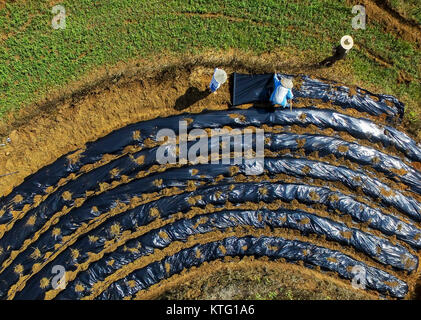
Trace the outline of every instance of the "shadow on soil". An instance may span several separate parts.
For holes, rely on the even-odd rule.
[[[204,99],[210,95],[211,93],[210,89],[206,89],[202,91],[195,87],[189,87],[185,93],[185,94],[177,98],[174,108],[179,111],[183,110],[188,108],[197,102]]]
[[[421,279],[418,279],[418,280],[415,287],[414,296],[414,300],[421,300]]]

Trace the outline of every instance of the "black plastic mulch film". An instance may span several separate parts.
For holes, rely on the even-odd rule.
[[[268,110],[260,108],[236,109],[180,115],[137,123],[115,131],[103,138],[88,144],[75,163],[64,156],[31,176],[0,201],[0,210],[5,210],[0,220],[7,230],[0,240],[0,298],[41,299],[52,285],[40,285],[43,279],[51,279],[53,266],[62,265],[68,271],[74,271],[85,261],[104,250],[104,245],[116,237],[110,230],[118,224],[120,234],[134,234],[111,251],[96,259],[91,259],[86,270],[82,269],[54,298],[61,299],[79,299],[90,295],[90,289],[130,263],[168,247],[174,242],[186,242],[190,236],[243,226],[256,230],[268,228],[281,231],[298,230],[303,237],[317,235],[341,245],[345,252],[307,242],[274,236],[229,237],[204,244],[194,244],[164,258],[130,272],[127,276],[112,282],[95,295],[95,299],[119,299],[130,296],[190,267],[227,256],[266,256],[272,259],[284,258],[291,263],[301,261],[308,267],[331,271],[346,279],[353,279],[352,266],[365,266],[367,288],[402,299],[409,293],[404,274],[415,272],[418,266],[417,250],[421,249],[421,204],[412,196],[421,194],[421,173],[409,165],[413,161],[421,162],[421,148],[411,138],[391,126],[376,124],[367,119],[351,117],[333,110],[322,110],[314,107]],[[154,141],[159,130],[166,127],[177,132],[181,120],[188,120],[188,130],[204,128],[280,126],[286,130],[278,133],[265,132],[265,148],[276,155],[264,159],[265,174],[270,177],[281,174],[294,178],[296,182],[279,180],[275,183],[267,181],[246,182],[238,178],[245,175],[245,164],[237,165],[238,172],[231,172],[232,164],[203,164],[164,168],[155,171],[157,147],[146,147],[145,140],[149,138]],[[294,90],[295,97],[327,100],[344,108],[351,108],[377,116],[383,113],[391,119],[403,116],[403,105],[393,97],[373,94],[359,88],[356,95],[350,97],[348,88],[303,76],[300,90]],[[244,75],[234,74],[233,104],[266,101],[272,75]],[[289,132],[292,125],[303,127],[314,125],[321,129],[333,129],[387,148],[392,146],[403,154],[402,158],[388,154],[383,150],[346,141],[338,135],[304,134]],[[320,158],[331,155],[350,161],[356,167],[336,166],[323,160],[306,159],[316,151]],[[79,172],[83,166],[100,161],[105,154],[120,156],[87,172]],[[341,183],[347,192],[313,184],[314,180]],[[154,192],[158,195],[129,207],[133,198]],[[162,219],[162,224],[143,233],[138,231],[141,226],[146,227],[157,219]],[[282,205],[296,200],[305,206],[293,210]],[[324,205],[327,215],[320,216],[309,208]],[[392,181],[406,185],[406,191],[399,191],[388,185]],[[131,154],[122,151],[128,146],[138,146],[144,149]],[[58,188],[59,181],[73,173],[77,176]],[[367,165],[385,178],[376,178],[366,172]],[[351,252],[363,253],[368,261],[359,261]],[[112,185],[113,181],[120,181],[113,188],[103,190],[100,184]],[[195,208],[207,211],[190,216],[186,214]],[[165,190],[176,187],[180,194],[168,195]],[[174,221],[167,220],[180,212],[187,215]],[[42,202],[33,204],[36,195],[46,196]],[[278,209],[268,209],[275,201],[282,201]],[[120,212],[112,213],[122,203],[128,206]],[[15,215],[29,205],[30,209],[23,216]],[[243,206],[251,203],[260,208],[252,210]],[[338,221],[346,217],[353,219],[351,224]],[[15,201],[17,194],[24,198],[19,203]],[[49,187],[57,188],[50,194],[45,190]],[[227,201],[234,207],[230,209],[225,208]],[[194,181],[196,190],[188,191]],[[210,204],[215,212],[207,212]],[[222,245],[226,248],[224,253],[218,248]],[[144,177],[137,176],[141,172],[147,172]],[[133,160],[144,157],[142,162]],[[395,236],[398,242],[389,240]],[[353,194],[358,189],[363,193]]]

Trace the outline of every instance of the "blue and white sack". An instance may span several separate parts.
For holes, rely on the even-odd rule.
[[[213,76],[210,84],[210,88],[211,92],[216,92],[214,91],[218,90],[221,85],[226,82],[227,78],[227,75],[225,71],[221,69],[215,68]]]

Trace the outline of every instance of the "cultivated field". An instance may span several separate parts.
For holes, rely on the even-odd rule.
[[[88,1],[0,0],[0,279],[0,298],[41,298],[266,299],[339,299],[420,298],[419,266],[421,194],[419,189],[421,124],[421,12],[416,0],[359,1],[367,10],[366,30],[352,28],[354,1],[302,0],[273,0],[157,1],[122,0]],[[152,156],[160,144],[154,139],[157,117],[188,121],[188,126],[208,130],[218,118],[225,128],[265,128],[266,172],[255,179],[245,176],[241,167],[221,167],[219,176],[209,167],[159,166]],[[214,95],[205,95],[214,67],[221,67],[229,73],[282,73],[295,75],[296,92],[303,95],[285,115],[277,109],[278,124],[254,111],[250,103],[230,112],[232,78]],[[351,35],[356,43],[346,58],[327,69],[315,65],[329,55],[343,35]],[[356,259],[373,271],[370,291],[352,289],[348,269]],[[70,286],[64,290],[52,290],[47,268],[58,262],[72,266]],[[345,107],[332,98],[322,102],[306,91],[314,79],[323,79],[329,97],[345,92]],[[53,7],[59,3],[65,8],[66,28],[52,29]],[[287,239],[304,258],[292,265],[280,239]],[[136,280],[144,273],[160,274],[163,279],[147,288]],[[398,103],[382,95],[393,95],[406,105],[403,119],[385,109],[398,110]],[[253,199],[236,199],[248,182],[257,190]],[[326,249],[330,258],[321,262],[303,252]],[[382,109],[378,115],[358,108],[357,100]],[[381,242],[376,248],[364,245],[365,238]],[[348,265],[341,270],[336,257],[343,257]],[[316,246],[298,250],[307,241]],[[287,192],[299,185],[294,198]],[[127,254],[130,265],[119,259]],[[90,270],[101,276],[91,278]],[[345,171],[335,176],[335,168]],[[174,184],[170,173],[179,178]],[[342,125],[357,123],[357,128]],[[308,269],[303,261],[316,267]],[[195,263],[183,259],[191,256]],[[280,226],[274,220],[289,224]]]

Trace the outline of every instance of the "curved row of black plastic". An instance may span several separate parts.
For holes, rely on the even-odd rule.
[[[324,188],[301,185],[261,183],[257,184],[247,184],[220,185],[201,188],[195,191],[174,196],[167,197],[142,205],[111,218],[90,232],[82,236],[72,247],[67,249],[30,280],[22,293],[23,297],[37,293],[36,297],[44,291],[39,288],[39,282],[43,277],[47,277],[54,265],[73,266],[76,262],[73,258],[72,250],[78,249],[80,253],[77,263],[82,263],[89,257],[88,253],[98,253],[102,250],[105,241],[112,239],[113,235],[110,234],[111,226],[118,223],[122,231],[129,230],[134,231],[137,227],[147,225],[156,219],[150,215],[151,208],[156,208],[164,219],[172,214],[179,212],[185,213],[194,206],[204,208],[210,203],[220,210],[224,209],[226,201],[236,204],[251,202],[255,203],[262,201],[269,203],[280,200],[288,202],[297,199],[307,204],[323,203],[333,212],[339,209],[342,214],[350,214],[352,218],[359,222],[370,222],[370,227],[376,227],[386,234],[396,234],[398,238],[420,247],[420,231],[415,227],[389,215],[385,215],[378,211],[356,201],[350,197]],[[315,216],[308,215],[312,226],[303,226],[304,231],[325,235],[328,239],[352,246],[376,260],[408,271],[413,270],[419,261],[414,255],[398,244],[394,245],[387,240],[362,232],[355,228],[350,229],[343,224]],[[30,272],[32,264],[37,262],[30,259],[34,246],[44,253],[53,250],[55,245],[61,241],[61,236],[70,234],[86,220],[81,220],[76,224],[79,208],[73,214],[65,217],[58,225],[61,229],[62,235],[56,237],[50,233],[44,234],[36,244],[17,257],[13,265],[18,264],[24,265],[25,272]],[[3,291],[20,278],[13,271],[12,265],[0,276],[10,281],[9,285],[1,286]],[[107,270],[106,262],[102,260],[92,266],[94,273],[98,276]],[[101,214],[90,210],[88,221]],[[348,239],[337,230],[344,232],[350,231],[353,237]],[[312,195],[315,191],[321,197],[317,200],[312,200]],[[117,255],[128,261],[121,248]],[[178,232],[185,232],[185,225],[181,225]],[[192,198],[198,199],[194,205],[188,201]],[[97,241],[91,242],[89,237],[96,237]],[[92,275],[91,266],[86,273]],[[332,194],[337,196],[337,200],[331,198]],[[291,224],[283,227],[295,228]],[[169,228],[175,227],[173,223]],[[141,242],[143,249],[145,243]],[[108,261],[110,256],[105,256]],[[137,239],[130,242],[138,242]],[[81,215],[86,219],[86,215]]]
[[[185,242],[189,236],[208,233],[216,229],[221,231],[238,226],[252,226],[258,229],[267,226],[274,228],[283,228],[299,230],[305,235],[311,234],[324,235],[327,240],[335,241],[344,245],[352,246],[358,250],[375,257],[375,259],[385,264],[395,265],[399,269],[406,268],[404,262],[408,260],[415,263],[411,266],[412,271],[416,268],[417,258],[409,253],[402,247],[392,245],[389,241],[369,235],[354,228],[348,228],[342,223],[338,223],[326,218],[319,217],[300,210],[280,210],[274,211],[263,209],[255,211],[225,211],[198,216],[191,219],[183,219],[155,230],[145,235],[130,241],[126,244],[126,248],[140,248],[136,251],[125,254],[125,248],[121,247],[111,253],[104,259],[91,265],[88,272],[82,272],[76,281],[67,286],[60,296],[65,298],[78,299],[89,294],[89,289],[95,283],[101,281],[126,265],[142,257],[153,255],[155,250],[165,248],[175,241]],[[83,294],[75,290],[75,284],[82,284],[87,290]],[[376,254],[377,246],[388,249]],[[112,265],[107,265],[107,260],[114,260]],[[347,232],[351,233],[350,238],[343,236]],[[165,232],[167,238],[161,237],[161,232]],[[208,221],[200,223],[205,216]],[[367,253],[367,248],[372,251]]]
[[[267,175],[283,174],[300,178],[310,178],[341,183],[351,190],[362,189],[366,201],[380,200],[379,207],[393,207],[410,218],[405,221],[397,216],[383,213],[380,209],[368,206],[347,195],[326,188],[299,184],[237,183],[230,164],[211,164],[169,169],[138,179],[137,174],[156,165],[156,148],[147,148],[146,139],[155,140],[158,131],[163,128],[173,129],[177,135],[179,121],[189,117],[188,129],[233,127],[238,128],[267,125],[311,125],[347,132],[355,137],[394,147],[405,154],[407,161],[421,161],[421,148],[406,135],[391,127],[377,125],[367,119],[358,119],[330,110],[306,108],[291,111],[277,109],[272,113],[254,108],[243,110],[209,112],[156,119],[128,126],[88,145],[76,163],[71,163],[65,156],[28,178],[9,195],[0,200],[0,207],[7,210],[0,220],[1,224],[12,223],[13,213],[32,203],[35,195],[45,195],[47,187],[56,185],[60,179],[79,171],[82,166],[100,161],[104,154],[120,155],[128,145],[139,145],[146,149],[131,155],[125,155],[87,173],[57,189],[35,208],[29,210],[23,218],[13,222],[13,228],[0,239],[0,247],[6,250],[0,257],[4,269],[0,273],[0,297],[6,298],[8,290],[24,275],[32,275],[17,292],[15,297],[19,299],[42,298],[47,288],[40,288],[40,279],[51,278],[52,266],[63,265],[69,272],[88,259],[89,254],[103,251],[105,241],[115,237],[109,231],[115,223],[122,227],[122,231],[135,231],[138,226],[146,226],[155,219],[149,211],[156,207],[164,218],[178,212],[185,213],[194,206],[205,208],[208,203],[214,205],[219,212],[205,214],[210,220],[195,227],[201,217],[177,221],[130,240],[98,261],[93,261],[57,298],[80,298],[88,294],[74,289],[79,282],[88,289],[119,268],[146,254],[150,254],[174,241],[185,241],[190,235],[239,226],[282,228],[299,230],[304,234],[319,234],[330,240],[352,247],[378,263],[392,267],[397,271],[413,272],[418,267],[418,258],[405,246],[376,235],[350,227],[343,223],[298,210],[288,210],[281,207],[274,211],[262,208],[257,211],[223,210],[226,200],[236,204],[296,200],[308,204],[323,204],[331,214],[338,211],[352,217],[355,223],[364,223],[388,236],[393,236],[416,249],[421,247],[421,232],[414,221],[421,222],[421,204],[407,193],[402,193],[376,178],[370,178],[362,168],[354,170],[344,166],[334,166],[324,162],[286,156],[263,159]],[[265,148],[275,151],[304,149],[307,156],[316,150],[321,157],[333,154],[363,166],[369,165],[392,180],[404,183],[415,193],[421,194],[421,173],[397,157],[335,137],[312,134],[296,134],[288,132],[279,134],[265,133]],[[249,237],[250,250],[229,248],[227,255],[247,255],[283,257],[290,261],[300,260],[337,272],[344,278],[352,278],[346,267],[363,264],[369,272],[367,279],[369,288],[397,297],[404,297],[409,289],[405,283],[387,272],[368,266],[342,253],[303,242],[276,238],[264,238],[282,244],[275,255],[259,245],[261,239]],[[189,260],[181,254],[191,249],[187,249],[133,273],[147,277],[137,279],[137,290],[143,289],[168,276],[160,273],[166,259],[171,259],[171,272],[191,266],[199,260]],[[162,198],[108,218],[96,228],[90,227],[91,223],[117,206],[119,202],[130,203],[131,198],[154,192],[162,193]],[[44,255],[61,249],[63,237],[74,235],[74,242],[38,272],[32,273],[33,264],[44,262]],[[120,297],[128,294],[128,287],[118,281],[107,289],[99,298]],[[99,183],[117,181],[123,175],[134,180],[100,193]],[[345,97],[340,88],[317,98],[334,100],[337,105]],[[66,207],[72,210],[52,223],[51,227],[42,229],[53,215]],[[220,254],[211,249],[215,242],[201,245],[208,253],[206,261],[217,259]],[[309,256],[303,256],[293,250],[287,250],[291,245],[304,246],[313,250]],[[168,196],[161,191],[174,187],[180,188],[181,195]],[[18,250],[28,246],[20,254],[13,253],[13,261],[5,268],[4,263],[11,255],[11,250]],[[193,180],[198,189],[192,192],[184,192]],[[246,165],[237,165],[238,174],[246,174]],[[326,253],[338,258],[336,265],[327,259]],[[17,194],[23,196],[23,201],[17,204],[12,201]],[[39,237],[27,246],[28,241],[39,231]],[[86,199],[80,207],[75,203],[78,198]],[[68,200],[62,195],[69,191],[73,198]],[[34,248],[39,250],[40,258],[33,257]],[[145,157],[141,165],[132,158]],[[343,103],[348,104],[360,96],[354,96]],[[86,191],[99,193],[86,198]],[[160,237],[160,231],[165,231],[169,238]],[[394,169],[406,172],[400,177]],[[195,205],[188,200],[198,196]],[[134,249],[140,244],[139,250],[127,251],[127,247]],[[116,262],[111,265],[107,263],[111,258]],[[81,235],[75,235],[78,229],[83,231]],[[74,250],[78,250],[78,257],[74,257]],[[234,244],[243,240],[230,240]],[[60,231],[52,233],[54,227]]]
[[[350,108],[376,116],[383,114],[386,114],[389,120],[396,120],[395,117],[402,119],[404,114],[404,104],[391,95],[376,94],[364,89],[357,87],[355,95],[350,96],[350,89],[345,86],[337,85],[334,83],[326,83],[318,79],[313,79],[307,76],[302,76],[303,81],[298,90],[294,90],[295,97],[314,99],[318,99],[338,105],[344,108]],[[388,101],[389,105],[385,102]],[[374,96],[376,100],[372,98]]]
[[[383,173],[389,178],[407,185],[416,193],[421,194],[421,173],[406,164],[400,159],[381,152],[373,148],[360,145],[356,143],[351,143],[335,137],[324,136],[316,134],[303,134],[284,133],[280,134],[267,134],[266,137],[270,138],[269,149],[276,151],[285,149],[296,150],[302,148],[308,154],[317,151],[320,158],[330,155],[334,155],[338,159],[342,157],[347,160],[349,160],[362,166],[369,166],[379,172]],[[403,175],[398,175],[392,169],[403,170],[407,172]],[[299,140],[304,141],[304,145],[298,145]],[[341,151],[340,147],[344,148]]]
[[[71,173],[77,173],[82,166],[96,162],[101,159],[104,154],[121,154],[125,147],[131,145],[142,145],[147,138],[155,139],[158,131],[163,128],[168,128],[178,132],[179,121],[188,118],[192,120],[188,125],[188,130],[199,128],[220,128],[224,126],[230,126],[236,128],[241,128],[249,126],[276,125],[290,126],[294,124],[302,126],[315,125],[320,128],[331,128],[337,131],[347,132],[356,138],[367,139],[374,143],[380,142],[385,146],[393,146],[405,154],[409,160],[421,161],[421,148],[405,134],[389,126],[381,127],[366,119],[358,119],[329,110],[320,110],[313,108],[294,109],[292,112],[288,110],[276,110],[271,113],[261,109],[250,108],[246,110],[236,109],[229,112],[221,111],[206,112],[199,114],[187,114],[166,118],[160,118],[131,125],[115,131],[107,136],[87,145],[86,149],[81,155],[78,162],[73,164],[64,156],[26,179],[22,184],[18,186],[7,196],[0,199],[0,209],[4,209],[17,211],[22,210],[25,204],[32,204],[34,195],[44,195],[48,186],[56,186],[60,179],[66,177]],[[16,195],[21,195],[24,200],[17,204],[13,201]],[[141,135],[139,140],[134,139],[132,134],[136,131],[140,131]],[[241,116],[241,119],[231,117],[232,114]],[[306,114],[305,119],[300,115]]]
[[[225,239],[191,247],[161,260],[150,264],[144,268],[135,271],[126,277],[114,283],[97,298],[100,299],[121,299],[126,296],[134,295],[138,291],[146,289],[162,280],[193,266],[200,266],[203,262],[216,260],[228,256],[265,256],[275,259],[283,258],[292,262],[304,261],[307,267],[319,266],[326,270],[337,272],[342,278],[351,279],[357,274],[352,272],[353,267],[357,266],[365,270],[366,287],[395,297],[402,298],[407,294],[408,289],[407,284],[383,271],[366,265],[340,252],[301,241],[284,239],[279,237],[254,237],[250,236],[240,238],[236,237],[230,237]],[[166,263],[171,266],[169,273],[165,270]],[[131,280],[135,282],[135,286],[131,287],[127,284]],[[397,284],[392,287],[385,280]],[[226,252],[221,251],[220,246],[226,247]],[[198,258],[197,254],[198,250],[202,253]]]
[[[354,109],[360,112],[365,112],[374,116],[386,115],[386,119],[390,122],[395,122],[403,118],[404,112],[404,105],[399,100],[392,96],[381,94],[375,94],[358,87],[352,95],[350,89],[333,81],[314,79],[304,75],[297,76],[291,75],[279,74],[279,76],[294,77],[294,81],[298,81],[300,84],[292,89],[294,96],[294,103],[298,98],[315,99],[320,99],[325,102],[329,102],[345,109],[350,108]],[[233,90],[232,103],[234,106],[251,103],[256,103],[269,102],[269,99],[274,89],[273,82],[273,74],[246,74],[234,73],[233,78]]]
[[[134,157],[145,157],[142,165],[131,160],[130,156],[124,156],[92,171],[82,175],[78,178],[61,187],[37,207],[28,211],[22,219],[15,221],[13,228],[0,239],[0,247],[16,250],[20,248],[24,241],[43,226],[53,215],[65,206],[69,207],[74,205],[74,199],[86,197],[86,191],[99,191],[98,184],[104,182],[110,183],[113,179],[109,171],[118,169],[119,174],[134,179],[139,171],[146,170],[156,163],[156,155],[157,147],[137,152]],[[367,177],[364,172],[356,171],[343,167],[336,167],[323,163],[302,159],[286,158],[282,159],[266,159],[265,163],[268,171],[273,174],[278,173],[283,173],[300,177],[305,176],[344,183],[349,188],[354,189],[360,186],[366,194],[373,198],[380,197],[386,206],[391,205],[418,221],[420,220],[420,204],[412,198],[403,195],[396,191],[394,196],[386,197],[381,193],[381,189],[391,191],[391,189],[378,180]],[[297,137],[304,137],[307,145],[303,148],[312,150],[311,145],[320,152],[320,156],[327,155],[329,151],[336,152],[338,145],[347,145],[339,139],[333,139],[326,137],[308,135],[282,134],[268,134],[267,136],[270,140],[268,147],[274,151],[297,148]],[[206,173],[215,177],[221,173],[213,172],[217,165],[200,166],[201,174]],[[64,192],[71,192],[73,200],[65,200],[63,196]],[[161,174],[160,178],[166,179],[174,172],[170,169],[167,174]],[[198,179],[189,174],[180,178],[181,180],[192,179]],[[97,206],[103,205],[101,195],[97,200],[93,200]],[[10,211],[8,218],[4,217],[3,223],[8,222],[13,216]],[[384,155],[385,164],[395,162]],[[36,216],[36,222],[29,226],[29,220]],[[354,146],[349,143],[350,159],[352,154]],[[0,256],[0,262],[4,261],[7,257],[7,253]],[[412,180],[416,180],[418,172],[414,171]],[[303,170],[306,165],[310,169],[307,174]],[[125,185],[115,188],[116,192]],[[21,230],[17,233],[13,230]]]
[[[61,197],[63,190],[50,198],[21,220],[17,221],[12,230],[6,233],[0,241],[1,246],[13,250],[18,250],[27,239],[41,228],[62,206],[66,204],[73,209],[53,226],[61,229],[61,235],[68,235],[84,222],[86,223],[99,214],[109,211],[117,201],[128,202],[135,196],[139,197],[144,193],[158,192],[167,187],[176,187],[185,188],[189,180],[211,183],[221,174],[227,177],[231,175],[231,165],[219,165],[209,164],[168,170],[164,173],[159,173],[118,186],[95,197],[90,198],[80,207],[74,207],[74,200],[67,201]],[[421,205],[413,199],[404,196],[396,191],[394,196],[388,197],[383,196],[379,189],[390,190],[387,186],[375,179],[370,178],[361,173],[342,167],[336,167],[320,162],[311,161],[304,159],[287,158],[273,159],[264,159],[265,168],[269,174],[282,173],[299,177],[305,176],[330,181],[338,181],[353,189],[361,187],[363,191],[374,198],[379,197],[387,205],[392,205],[419,221]],[[45,230],[36,242],[31,244],[31,248],[35,247],[44,252],[51,250],[55,245],[60,243],[60,238],[52,236],[51,230]],[[71,192],[86,192],[75,179],[75,189],[70,189]],[[34,214],[37,218],[34,225],[28,225],[28,221]],[[71,219],[71,232],[64,227],[69,219]],[[239,173],[245,173],[244,165],[239,165]],[[7,259],[8,253],[1,255],[1,262]],[[198,170],[199,174],[192,175],[192,168]],[[155,180],[162,180],[163,182],[160,186],[156,185]],[[98,208],[99,212],[91,212],[94,206]],[[310,168],[308,173],[304,173],[304,167]],[[359,176],[360,182],[354,178]],[[13,232],[17,229],[21,232]],[[0,279],[4,276],[0,275]]]

